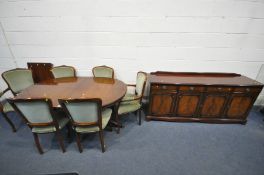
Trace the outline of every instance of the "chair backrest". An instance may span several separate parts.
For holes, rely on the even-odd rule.
[[[101,116],[102,108],[102,100],[98,98],[95,98],[91,99],[59,99],[59,103],[70,118],[73,125],[76,126],[91,126],[95,125],[102,126],[102,114]]]
[[[68,66],[62,65],[64,66],[60,66],[54,67],[52,68],[51,71],[55,79],[56,78],[72,77],[76,77],[76,72],[74,67]]]
[[[32,79],[32,74],[31,70],[27,69],[22,69],[18,68],[16,69],[10,70],[2,73],[2,76],[5,81],[8,85],[8,86],[14,95],[18,94],[20,92],[26,88],[34,84],[33,77]]]
[[[113,68],[106,66],[96,66],[98,67],[94,67],[92,70],[94,77],[99,77],[110,78],[114,78],[114,72]]]
[[[44,99],[8,99],[8,101],[12,106],[27,122],[29,126],[47,126],[53,124],[54,126],[54,121],[52,113],[52,106],[51,101],[50,99],[46,99],[42,98]]]
[[[139,72],[137,73],[136,88],[136,94],[141,96],[142,94],[142,97],[144,92],[147,79],[147,73],[143,72]]]

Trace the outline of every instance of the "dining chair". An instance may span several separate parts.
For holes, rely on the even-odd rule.
[[[144,92],[147,79],[147,74],[144,72],[139,71],[137,74],[136,84],[128,84],[127,87],[133,87],[134,90],[133,93],[129,93],[127,90],[127,93],[123,98],[120,103],[118,110],[118,115],[121,115],[126,114],[132,112],[137,112],[138,114],[139,120],[138,124],[141,125],[141,116],[142,104],[142,100]]]
[[[31,130],[33,134],[35,142],[36,145],[40,154],[44,154],[41,146],[39,140],[38,134],[42,134],[51,133],[55,132],[61,148],[64,153],[66,151],[64,146],[63,139],[61,133],[61,129],[65,127],[68,124],[69,120],[62,111],[52,109],[52,103],[50,99],[41,98],[39,99],[7,99],[8,101],[12,106],[15,110],[15,111],[19,113],[22,117]]]
[[[113,79],[114,77],[114,69],[110,67],[104,65],[102,66],[97,66],[92,69],[92,70],[94,77],[98,77],[111,78]]]
[[[53,73],[54,78],[58,78],[71,77],[76,77],[76,71],[74,67],[70,66],[63,65],[61,66],[54,67],[51,69],[52,75]]]
[[[64,111],[68,114],[69,117],[74,131],[75,131],[76,135],[76,141],[80,154],[83,150],[81,143],[81,134],[96,132],[99,132],[99,136],[101,145],[102,152],[105,152],[105,147],[103,134],[103,130],[106,126],[111,117],[112,111],[111,109],[107,108],[103,110],[102,109],[102,100],[98,98],[95,98],[91,99],[59,99],[59,102]]]
[[[9,70],[5,72],[2,73],[2,77],[7,84],[9,89],[10,89],[14,96],[15,95],[16,95],[21,92],[21,91],[34,84],[33,78],[32,77],[32,73],[30,69],[17,68],[15,69]]]
[[[14,110],[10,104],[5,100],[1,100],[0,103],[0,112],[5,119],[8,123],[12,129],[13,132],[16,132],[16,130],[15,126],[11,120],[9,119],[8,115],[10,112],[14,112]],[[4,93],[8,91],[10,89],[6,89],[2,92],[0,92],[0,99],[4,94]]]

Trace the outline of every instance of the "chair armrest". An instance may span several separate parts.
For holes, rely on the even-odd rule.
[[[136,98],[127,100],[122,100],[121,103],[124,102],[132,101],[139,100],[143,97],[141,96],[137,96]]]
[[[127,86],[131,86],[136,87],[136,85],[134,84],[126,84]]]
[[[9,90],[11,89],[7,88],[3,91],[1,92],[0,93],[0,97],[4,96],[2,95],[4,94]]]
[[[7,87],[4,91],[0,92],[0,98],[10,89],[8,88]],[[0,100],[0,112],[3,112],[3,107],[2,100]]]

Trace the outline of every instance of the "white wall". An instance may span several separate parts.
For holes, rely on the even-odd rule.
[[[26,67],[26,62],[51,62],[55,65],[67,64],[76,67],[79,75],[86,76],[91,74],[91,68],[97,65],[105,65],[112,66],[115,70],[117,78],[129,83],[135,82],[136,71],[142,70],[148,72],[159,70],[174,71],[231,72],[240,73],[255,79],[264,61],[264,0],[8,0],[0,0],[0,21],[2,25],[0,33],[0,72],[15,67]],[[1,87],[5,86],[1,81]]]

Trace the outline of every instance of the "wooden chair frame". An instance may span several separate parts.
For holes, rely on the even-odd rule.
[[[13,132],[16,132],[17,131],[14,124],[13,125],[12,121],[8,118],[7,113],[6,114],[3,110],[4,107],[2,103],[0,101],[0,114],[1,112],[3,116],[10,126],[11,127]],[[9,88],[5,89],[0,95],[1,98],[3,94],[10,90]]]
[[[95,77],[94,70],[94,69],[99,68],[105,68],[113,70],[112,71],[112,77],[110,78],[114,79],[114,69],[111,67],[104,65],[100,66],[93,67],[92,72],[94,77]]]
[[[31,69],[19,68],[15,68],[17,69],[13,69],[3,72],[1,75],[4,80],[8,86],[8,90],[11,90],[12,94],[15,96],[19,93],[14,92],[12,88],[11,89],[9,82],[8,84],[8,80],[5,79],[4,74],[11,71],[22,70],[27,70],[31,71],[32,74],[32,72]],[[32,78],[33,80],[33,77]]]
[[[133,99],[126,100],[122,100],[121,103],[124,102],[128,102],[132,101],[139,100],[139,102],[141,106],[137,111],[139,119],[139,123],[137,124],[141,125],[141,118],[142,104],[142,100],[144,95],[146,84],[147,79],[146,79],[143,84],[142,94]],[[147,73],[140,71],[136,74],[139,75],[137,74],[142,73],[147,77]],[[127,86],[136,87],[136,84],[127,84]],[[136,91],[135,89],[135,94],[138,95]],[[124,114],[128,114],[126,113],[121,114],[123,115]],[[127,112],[129,113],[131,112]]]
[[[59,65],[61,66],[56,66],[54,67],[50,70],[53,76],[53,78],[55,78],[52,72],[53,69],[55,68],[59,68],[68,67],[73,69],[74,73],[74,77],[76,77],[76,70],[73,66],[63,65]]]
[[[99,128],[99,135],[101,146],[102,152],[105,152],[105,147],[103,135],[102,122],[102,100],[98,98],[92,98],[90,99],[60,99],[58,100],[61,106],[65,112],[69,117],[72,125],[74,127],[79,127],[94,126],[98,126]],[[71,103],[71,102],[75,103],[90,102],[94,102],[96,103],[98,108],[97,109],[98,118],[97,122],[84,122],[78,123],[80,122],[75,122],[65,104],[66,103]],[[81,133],[76,132],[76,130],[75,129],[76,136],[76,140],[79,151],[81,153],[83,150],[81,143]]]
[[[55,132],[61,148],[63,153],[66,152],[65,147],[63,142],[63,138],[60,131],[58,122],[57,121],[54,117],[54,115],[55,115],[52,107],[52,103],[50,99],[43,98],[40,98],[36,99],[7,99],[8,101],[12,106],[20,115],[26,123],[31,130],[34,127],[42,127],[53,126],[57,129],[56,130]],[[14,103],[17,102],[45,102],[48,104],[49,110],[51,114],[53,121],[48,123],[33,123],[29,122],[22,112],[18,109],[16,105]],[[44,153],[39,141],[38,133],[33,133],[35,143],[37,147],[40,154],[42,154]],[[47,134],[45,133],[40,133],[43,134]],[[68,130],[69,132],[69,127]]]

